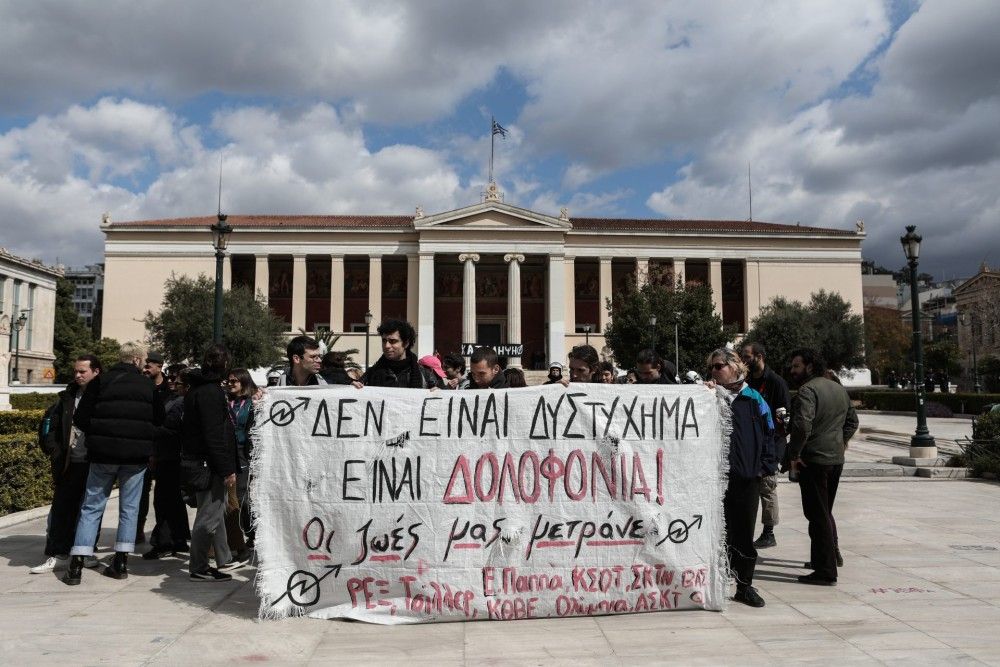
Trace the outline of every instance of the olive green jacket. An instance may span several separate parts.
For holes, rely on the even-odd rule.
[[[792,404],[792,418],[789,430],[790,438],[786,454],[787,460],[802,459],[806,464],[837,465],[844,463],[844,454],[847,443],[858,429],[859,421],[846,390],[839,384],[823,377],[813,377],[801,386]]]

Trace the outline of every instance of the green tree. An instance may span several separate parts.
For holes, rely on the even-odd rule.
[[[92,344],[92,336],[84,321],[76,312],[72,302],[75,286],[68,280],[61,278],[57,281],[53,345],[53,351],[55,356],[54,365],[56,372],[56,382],[67,383],[73,378],[73,361],[82,349],[88,352]]]
[[[1000,392],[1000,358],[992,355],[989,355],[978,360],[977,368],[980,380],[985,391],[993,393]]]
[[[678,321],[680,373],[688,369],[704,370],[706,356],[713,350],[724,345],[734,336],[735,330],[724,327],[721,318],[714,312],[711,288],[703,285],[677,285],[676,289],[671,289],[652,279],[638,289],[632,279],[625,289],[614,296],[613,308],[610,299],[606,305],[613,318],[605,333],[606,342],[614,352],[617,363],[624,368],[633,367],[638,351],[652,346],[665,360],[674,361],[674,323]],[[656,315],[656,324],[653,328],[649,322],[652,315]]]
[[[865,358],[867,367],[878,374],[878,382],[884,382],[884,374],[892,369],[900,373],[907,372],[912,364],[909,357],[911,346],[911,334],[901,318],[898,311],[893,309],[871,306],[865,309],[864,321],[865,339]]]
[[[174,275],[166,281],[162,308],[159,313],[148,312],[144,320],[152,345],[160,349],[170,361],[199,360],[204,349],[213,339],[214,281],[203,274],[195,279]],[[229,348],[235,365],[253,368],[271,365],[280,358],[285,325],[250,288],[238,287],[225,293],[223,299],[223,343]]]
[[[925,373],[937,370],[944,370],[950,375],[956,376],[961,373],[961,352],[956,343],[948,338],[923,343]]]
[[[765,346],[772,368],[785,368],[790,361],[788,354],[797,347],[812,347],[819,351],[831,369],[837,371],[861,366],[865,360],[863,352],[864,338],[863,320],[860,315],[851,313],[850,305],[837,294],[822,290],[813,294],[808,305],[778,296],[763,308],[746,335],[745,340],[761,342]]]
[[[74,357],[84,354],[93,354],[99,358],[104,369],[108,369],[119,361],[121,345],[117,340],[111,338],[105,337],[93,343],[86,348],[82,348],[74,352]]]

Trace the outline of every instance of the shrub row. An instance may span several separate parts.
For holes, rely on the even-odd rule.
[[[867,409],[891,411],[915,411],[915,400],[913,391],[903,390],[876,390],[852,388],[848,390],[852,399],[860,401],[863,408]],[[980,414],[985,406],[994,403],[1000,403],[1000,394],[988,394],[960,393],[954,394],[934,393],[925,395],[926,406],[934,403],[946,407],[953,413],[968,414]]]
[[[10,399],[12,407],[16,410],[45,410],[57,400],[57,394],[33,392],[34,393],[16,394],[11,394]]]
[[[22,410],[0,411],[0,435],[12,434],[37,433],[38,427],[44,415],[44,410],[38,409],[33,410]]]
[[[49,460],[37,445],[37,438],[34,432],[0,435],[0,516],[49,504],[52,499],[51,474]]]
[[[980,475],[984,472],[991,472],[1000,476],[1000,412],[993,412],[977,417],[973,423],[973,442],[962,446],[969,465],[975,474]]]

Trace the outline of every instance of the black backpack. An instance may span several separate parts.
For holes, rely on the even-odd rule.
[[[55,456],[59,452],[61,447],[62,431],[62,401],[60,399],[44,411],[43,417],[39,424],[38,431],[38,442],[39,446],[50,458]]]

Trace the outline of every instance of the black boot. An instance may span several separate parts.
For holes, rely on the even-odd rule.
[[[75,555],[71,557],[68,571],[63,575],[62,581],[68,585],[78,585],[81,583],[82,571],[84,564],[84,557],[82,556]]]
[[[111,564],[104,569],[103,575],[112,578],[121,580],[128,578],[127,558],[128,552],[116,552],[113,557]]]
[[[776,546],[776,540],[773,531],[773,527],[765,525],[762,533],[758,539],[753,544],[756,549],[768,548]]]

